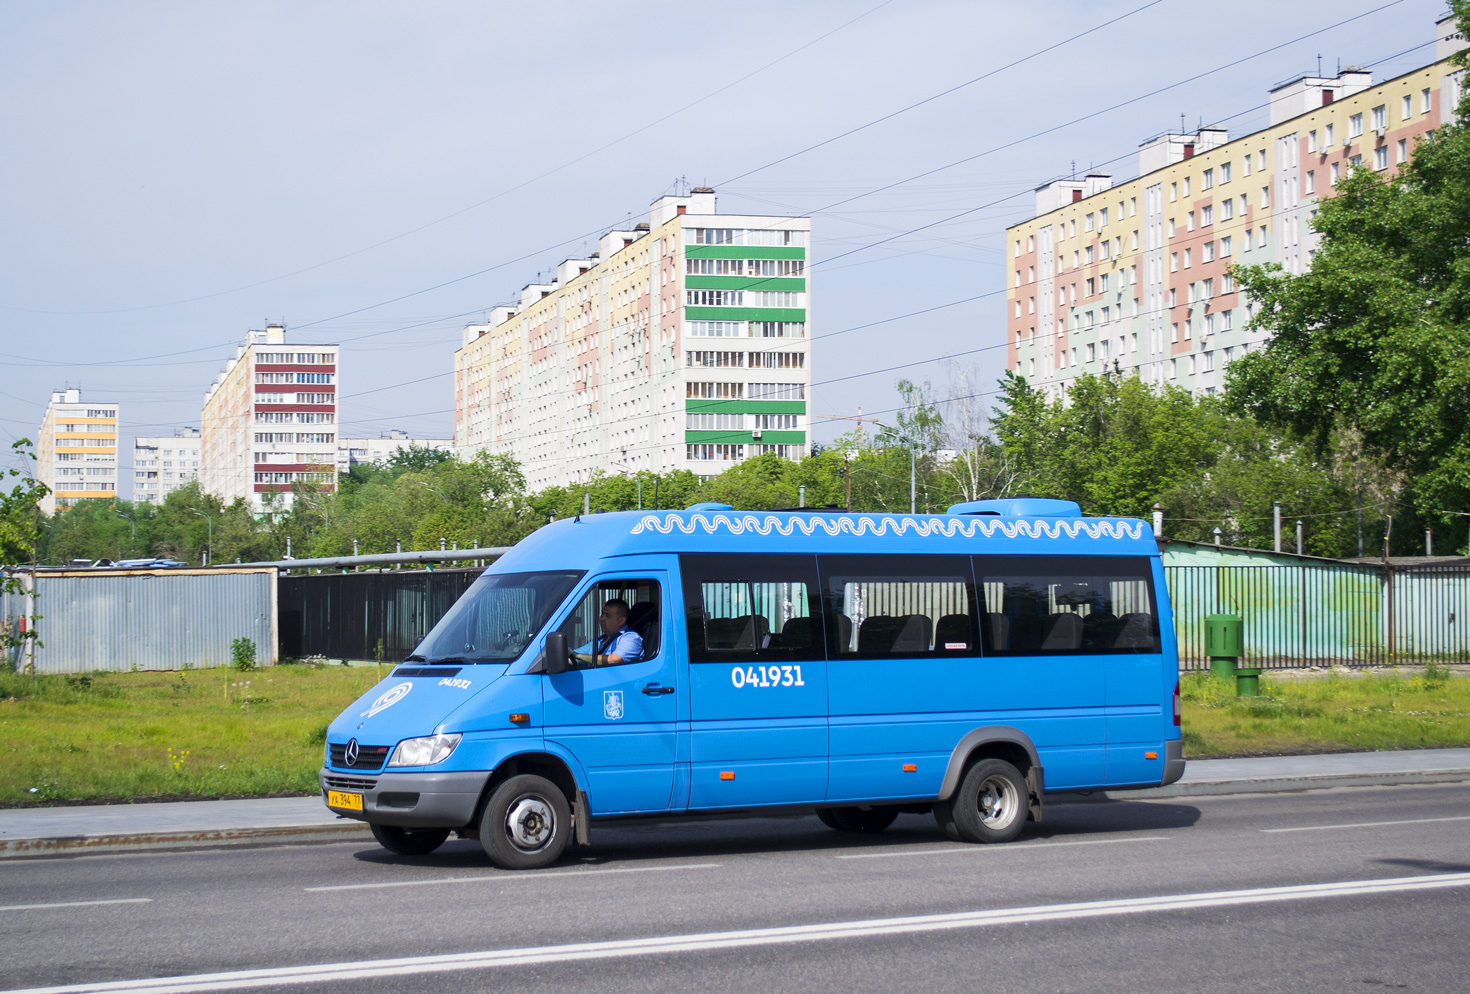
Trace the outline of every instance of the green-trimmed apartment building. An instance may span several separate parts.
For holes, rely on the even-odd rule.
[[[516,303],[495,308],[485,323],[468,325],[455,359],[455,445],[463,458],[484,450],[516,455],[532,489],[586,481],[596,469],[611,474],[689,470],[708,478],[754,455],[769,453],[796,460],[809,452],[809,288],[810,218],[718,214],[714,190],[696,187],[683,196],[662,196],[651,204],[649,220],[626,231],[608,231],[590,258],[563,260],[550,282],[527,284]]]

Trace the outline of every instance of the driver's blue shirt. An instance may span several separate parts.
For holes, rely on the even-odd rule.
[[[611,655],[619,655],[624,663],[639,662],[643,655],[643,645],[641,636],[625,627],[612,636],[599,635],[595,643],[591,642],[585,644],[575,651],[586,654]]]

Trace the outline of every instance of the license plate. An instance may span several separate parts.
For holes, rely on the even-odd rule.
[[[363,808],[363,795],[356,793],[352,793],[328,790],[327,803],[329,807],[362,812]]]

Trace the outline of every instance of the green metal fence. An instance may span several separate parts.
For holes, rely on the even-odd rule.
[[[1204,650],[1204,617],[1217,613],[1239,614],[1244,620],[1245,658],[1250,665],[1268,668],[1339,665],[1354,667],[1429,662],[1470,662],[1470,568],[1459,566],[1387,570],[1383,567],[1330,564],[1307,564],[1287,566],[1169,566],[1164,569],[1173,607],[1180,664],[1183,669],[1208,668]]]

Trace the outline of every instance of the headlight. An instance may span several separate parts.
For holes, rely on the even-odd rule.
[[[414,767],[432,765],[442,762],[450,756],[461,739],[461,734],[441,734],[404,740],[399,743],[388,762],[388,767]]]

